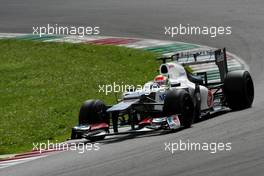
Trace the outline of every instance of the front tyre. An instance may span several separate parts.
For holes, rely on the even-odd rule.
[[[164,115],[169,116],[177,114],[179,114],[179,118],[182,125],[183,126],[186,128],[192,127],[190,126],[192,125],[194,118],[194,104],[190,95],[186,90],[182,89],[174,89],[169,91],[168,91],[165,98],[164,103],[163,109]]]
[[[100,100],[86,100],[82,105],[80,109],[79,116],[79,125],[87,125],[94,124],[98,123],[105,122],[109,124],[109,116],[106,111],[107,108],[105,104]],[[81,139],[83,136],[83,132],[79,130],[77,130],[73,128],[72,131],[71,135],[71,139]],[[93,141],[98,140],[100,140],[104,138],[104,136],[93,136],[95,137],[91,137]]]
[[[89,124],[98,123],[104,121],[108,121],[108,116],[106,112],[107,107],[106,106],[101,100],[86,100],[82,105],[80,109],[79,116],[79,124]]]

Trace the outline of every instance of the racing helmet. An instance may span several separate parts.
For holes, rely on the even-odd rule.
[[[158,84],[160,86],[166,85],[168,82],[167,76],[166,78],[164,75],[159,75],[154,78],[154,82]]]

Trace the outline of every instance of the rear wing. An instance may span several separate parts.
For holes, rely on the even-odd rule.
[[[220,77],[221,82],[223,82],[226,75],[228,71],[227,63],[227,59],[226,50],[225,48],[221,49],[215,49],[205,50],[190,52],[183,52],[174,54],[169,57],[165,57],[159,58],[156,60],[161,60],[163,63],[175,61],[183,65],[184,66],[196,65],[201,64],[211,63],[215,63],[219,69]],[[200,75],[205,74],[206,76],[206,73],[199,73]]]

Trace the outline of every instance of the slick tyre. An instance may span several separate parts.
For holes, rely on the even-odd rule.
[[[80,109],[79,116],[79,124],[91,124],[100,122],[104,121],[108,121],[108,116],[106,112],[107,107],[106,106],[101,100],[86,100],[82,105]]]
[[[175,114],[179,114],[179,118],[182,125],[183,126],[186,128],[192,127],[190,126],[192,125],[194,118],[194,105],[192,99],[190,95],[186,90],[182,89],[174,89],[167,92],[164,102],[163,111],[163,113],[167,116],[173,115]]]
[[[237,70],[235,71],[228,72],[228,73],[224,81],[223,91],[226,98],[227,105],[233,110],[239,110],[251,107],[254,97],[254,87],[252,79],[248,71],[241,70]]]

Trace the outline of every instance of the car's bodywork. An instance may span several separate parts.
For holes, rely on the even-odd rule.
[[[159,74],[164,76],[168,79],[165,85],[159,85],[154,81],[150,81],[145,84],[141,90],[129,90],[123,93],[121,99],[117,104],[110,106],[104,106],[104,104],[95,100],[90,101],[82,106],[79,117],[84,119],[95,118],[90,116],[98,116],[98,120],[94,122],[85,121],[79,122],[79,125],[73,128],[72,134],[72,138],[79,138],[83,137],[91,139],[100,139],[109,134],[109,127],[111,122],[115,134],[118,133],[119,120],[121,117],[129,119],[127,121],[133,131],[138,131],[144,128],[155,129],[167,129],[171,130],[183,126],[189,128],[194,120],[198,120],[206,115],[223,110],[228,109],[229,105],[235,108],[234,101],[229,99],[233,90],[230,85],[224,86],[229,73],[227,65],[226,53],[225,49],[218,49],[198,52],[194,53],[182,53],[159,59],[163,61],[159,68]],[[244,108],[250,107],[252,103],[254,95],[254,89],[252,80],[247,70],[240,73],[235,73],[241,75],[234,78],[231,73],[231,80],[239,79],[238,83],[245,87],[249,87],[247,91],[240,92],[248,94],[244,99],[246,106],[242,105],[237,107]],[[203,72],[192,74],[189,68],[189,65],[209,63],[215,63],[218,67],[220,76],[220,80],[208,82],[207,73]],[[248,75],[249,81],[244,83],[244,75]],[[89,112],[99,108],[99,112]],[[238,87],[235,91],[241,91]],[[185,62],[181,62],[184,58]]]

